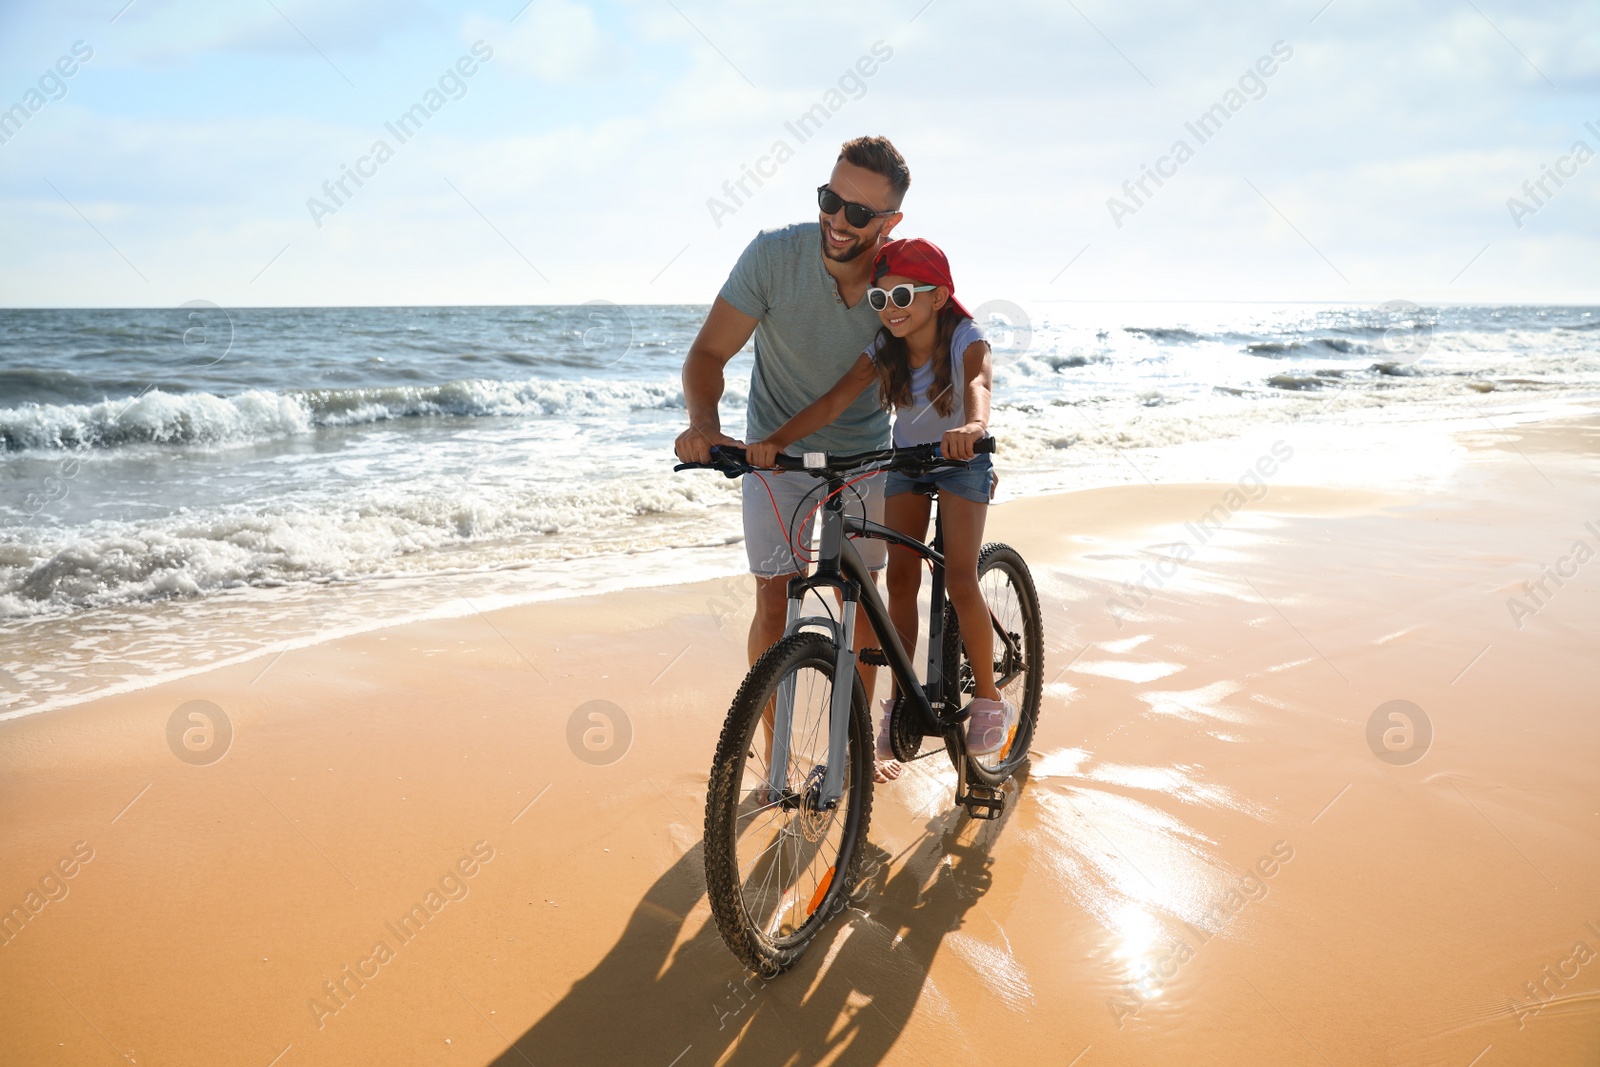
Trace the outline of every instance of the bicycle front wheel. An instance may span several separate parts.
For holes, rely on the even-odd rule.
[[[708,897],[719,930],[730,951],[752,970],[770,977],[792,966],[827,921],[843,909],[857,885],[859,846],[865,840],[872,800],[872,750],[867,698],[858,675],[852,670],[850,710],[841,794],[831,803],[825,794],[836,652],[832,642],[817,632],[789,635],[764,653],[746,677],[728,713],[710,777],[705,822],[705,860]],[[793,698],[784,744],[774,745],[774,711],[780,692]],[[788,749],[782,767],[772,766],[774,747]]]
[[[994,676],[1001,695],[1018,710],[1018,720],[1001,749],[986,755],[967,755],[968,779],[972,784],[994,788],[1004,783],[1026,756],[1038,721],[1042,688],[1042,620],[1037,594],[1029,569],[1019,553],[1006,544],[992,543],[984,546],[979,557],[979,586],[992,619]],[[975,693],[975,682],[953,606],[945,605],[943,661],[944,677],[962,704],[969,703]],[[945,735],[950,758],[958,765],[963,735],[957,729]]]

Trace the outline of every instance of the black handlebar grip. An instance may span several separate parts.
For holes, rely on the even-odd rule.
[[[994,453],[996,450],[996,441],[991,435],[981,439],[974,444],[974,453]]]

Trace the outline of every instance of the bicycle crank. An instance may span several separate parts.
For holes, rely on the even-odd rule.
[[[988,821],[999,819],[1003,813],[1006,798],[1003,789],[977,785],[968,785],[964,796],[959,799],[972,819]]]

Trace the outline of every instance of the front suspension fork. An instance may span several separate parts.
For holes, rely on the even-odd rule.
[[[802,597],[789,597],[786,615],[785,637],[799,632],[807,626],[818,625],[828,628],[836,649],[833,680],[830,699],[828,755],[820,794],[816,799],[817,808],[824,810],[834,807],[844,790],[843,771],[848,757],[849,729],[857,660],[854,648],[857,607],[855,599],[842,600],[841,621],[821,616],[801,617]],[[787,780],[790,757],[790,740],[794,714],[795,685],[792,673],[781,680],[775,698],[772,745],[768,784],[773,796],[785,796],[790,787]]]

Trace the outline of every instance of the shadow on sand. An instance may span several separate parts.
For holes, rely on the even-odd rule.
[[[493,1062],[494,1067],[545,1067],[586,1064],[638,1067],[703,1067],[714,1064],[800,1067],[827,1062],[878,1064],[894,1046],[913,1014],[945,935],[959,928],[990,885],[990,851],[1014,811],[1027,782],[1019,775],[1001,820],[976,823],[956,810],[930,820],[921,836],[895,857],[868,841],[863,869],[867,876],[849,908],[826,929],[794,969],[768,983],[748,973],[727,952],[708,913],[697,930],[679,945],[684,922],[704,897],[702,845],[696,844],[657,880],[636,908],[617,944],[562,999]]]

